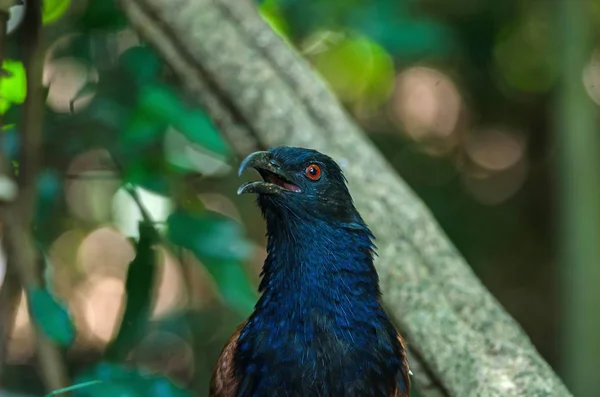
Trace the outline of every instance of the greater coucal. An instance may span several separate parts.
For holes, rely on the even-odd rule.
[[[382,307],[378,276],[373,263],[374,250],[373,235],[355,208],[341,169],[331,158],[314,150],[279,146],[271,150],[252,153],[242,162],[239,173],[249,168],[255,168],[264,180],[243,184],[237,194],[254,193],[267,225],[268,246],[259,290],[262,294],[249,318],[242,323],[226,345],[214,370],[210,388],[210,397],[312,396],[335,397],[408,397],[410,393],[409,371],[404,343]]]

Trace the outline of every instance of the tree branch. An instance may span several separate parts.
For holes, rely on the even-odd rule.
[[[43,52],[41,45],[42,21],[42,0],[30,0],[28,4],[24,23],[26,27],[25,32],[21,38],[20,45],[24,50],[27,75],[27,97],[25,102],[23,119],[19,126],[22,136],[18,182],[18,197],[9,205],[4,206],[0,212],[3,228],[3,239],[7,260],[7,271],[18,276],[21,285],[27,290],[43,287],[42,271],[43,262],[38,253],[31,235],[31,225],[34,212],[36,195],[36,183],[41,156],[42,132],[44,101],[42,82]],[[47,389],[52,390],[67,386],[66,371],[59,349],[46,338],[32,317],[32,322],[36,335],[38,362],[41,368],[42,378]]]
[[[537,395],[570,396],[563,384],[539,355],[523,331],[484,287],[441,230],[428,210],[352,121],[319,77],[314,74],[307,63],[269,29],[248,0],[121,0],[121,5],[135,28],[169,63],[185,87],[195,93],[230,140],[249,133],[265,146],[285,145],[311,147],[333,156],[345,170],[358,209],[377,237],[379,257],[376,263],[382,282],[385,303],[424,366],[449,394],[455,396],[478,396]],[[426,382],[415,376],[416,382],[424,388]]]
[[[8,349],[8,345],[20,301],[21,289],[21,284],[14,266],[10,264],[7,257],[5,261],[5,274],[4,279],[0,285],[0,380],[2,379],[3,371]],[[0,0],[0,65],[2,65],[5,57],[6,39],[7,22],[9,18],[9,10],[14,1]],[[4,156],[0,156],[0,177],[9,190],[14,190],[15,185],[10,175],[10,169],[8,161]],[[0,200],[10,202],[13,198],[9,191],[2,191]],[[2,130],[3,122],[0,114],[0,131]],[[2,133],[0,133],[0,147],[2,147]]]
[[[555,140],[554,145],[557,149],[558,196],[561,201],[559,218],[561,266],[560,280],[562,288],[562,354],[561,366],[567,383],[576,396],[596,395],[600,389],[600,379],[593,369],[600,363],[600,316],[587,314],[597,310],[600,269],[596,264],[600,255],[600,247],[596,238],[600,233],[600,187],[597,182],[600,178],[600,140],[598,134],[597,109],[581,80],[581,72],[588,63],[595,44],[595,31],[589,17],[590,3],[563,0],[554,3],[557,19],[557,46],[562,74],[557,97],[559,110],[555,117]]]

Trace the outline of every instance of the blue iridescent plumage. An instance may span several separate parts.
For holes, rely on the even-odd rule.
[[[267,222],[268,255],[263,267],[262,280],[259,289],[262,294],[253,313],[225,349],[217,369],[222,368],[221,381],[229,376],[232,386],[218,394],[219,370],[215,371],[211,396],[408,396],[409,384],[405,350],[402,341],[381,305],[377,273],[373,265],[374,237],[354,207],[341,170],[330,157],[309,149],[281,147],[249,156],[241,168],[255,167],[265,180],[242,186],[240,192],[258,193],[258,203]],[[316,181],[307,173],[310,167],[317,167],[321,173]]]

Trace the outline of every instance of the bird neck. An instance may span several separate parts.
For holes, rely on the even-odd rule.
[[[377,275],[372,258],[374,248],[370,231],[358,217],[359,222],[331,224],[314,220],[304,221],[299,218],[267,217],[268,253],[263,269],[263,277],[260,287],[262,294],[252,314],[240,333],[234,357],[235,370],[240,378],[238,395],[268,396],[276,394],[275,390],[285,390],[288,396],[322,395],[329,396],[388,396],[400,372],[402,352],[394,327],[381,306]]]
[[[257,305],[258,310],[270,307],[286,307],[297,312],[300,307],[310,311],[316,307],[321,310],[339,312],[345,305],[352,306],[353,312],[362,315],[356,308],[356,300],[362,303],[365,310],[379,307],[380,293],[377,274],[373,265],[373,246],[371,232],[362,222],[344,223],[329,223],[317,220],[304,221],[300,218],[292,219],[277,218],[271,220],[267,219],[268,255],[263,267],[262,279],[259,290],[263,293]]]

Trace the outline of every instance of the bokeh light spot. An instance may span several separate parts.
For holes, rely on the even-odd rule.
[[[470,159],[478,165],[486,169],[494,171],[500,171],[508,168],[514,165],[521,160],[525,152],[525,141],[523,137],[506,129],[496,128],[491,128],[472,132],[467,138],[465,144],[465,149]]]
[[[25,363],[34,353],[34,336],[28,311],[26,294],[23,292],[21,295],[20,302],[17,310],[16,317],[8,348],[8,362],[15,363]]]
[[[462,175],[464,186],[471,196],[478,202],[485,205],[498,205],[503,203],[515,195],[523,185],[526,180],[528,172],[528,162],[523,159],[513,166],[500,172],[484,172],[480,173],[474,172],[464,172]]]
[[[132,261],[135,255],[135,251],[131,242],[116,229],[109,227],[102,227],[87,235],[87,236],[80,245],[77,254],[77,259],[79,267],[87,274],[124,279],[130,262]]]
[[[77,253],[82,243],[86,237],[87,232],[80,229],[72,229],[63,233],[52,242],[48,254],[47,266],[45,270],[46,277],[46,281],[56,295],[68,301],[71,297],[72,289],[73,284],[85,279],[86,275],[77,265]]]
[[[582,72],[582,79],[585,89],[590,97],[596,104],[600,104],[600,50],[596,49],[592,53],[588,62],[585,66]]]
[[[420,140],[431,138],[439,138],[446,139],[455,131],[460,115],[462,104],[461,96],[454,82],[445,74],[432,68],[419,66],[410,68],[397,76],[394,94],[392,98],[391,107],[393,119],[401,124],[403,130],[413,139]]]
[[[67,57],[52,59],[45,64],[43,78],[43,84],[49,88],[47,99],[48,106],[58,113],[69,113],[71,110],[71,101],[74,113],[83,109],[94,99],[95,91],[94,85],[98,82],[99,76],[95,67],[90,65],[86,65],[74,58]]]
[[[109,221],[112,215],[112,198],[120,186],[121,182],[112,164],[111,158],[107,151],[103,149],[86,151],[74,158],[69,165],[67,173],[67,180],[65,184],[65,196],[70,211],[82,220],[96,224]]]
[[[183,277],[181,273],[181,266],[179,262],[172,253],[161,247],[157,251],[159,256],[157,278],[155,290],[156,289],[154,306],[152,314],[153,318],[159,318],[182,308],[186,302],[185,285]]]
[[[123,280],[112,277],[91,277],[87,282],[81,285],[78,289],[78,299],[83,303],[85,320],[92,335],[101,341],[106,342],[112,339],[120,322],[124,305],[124,298],[125,292]]]

